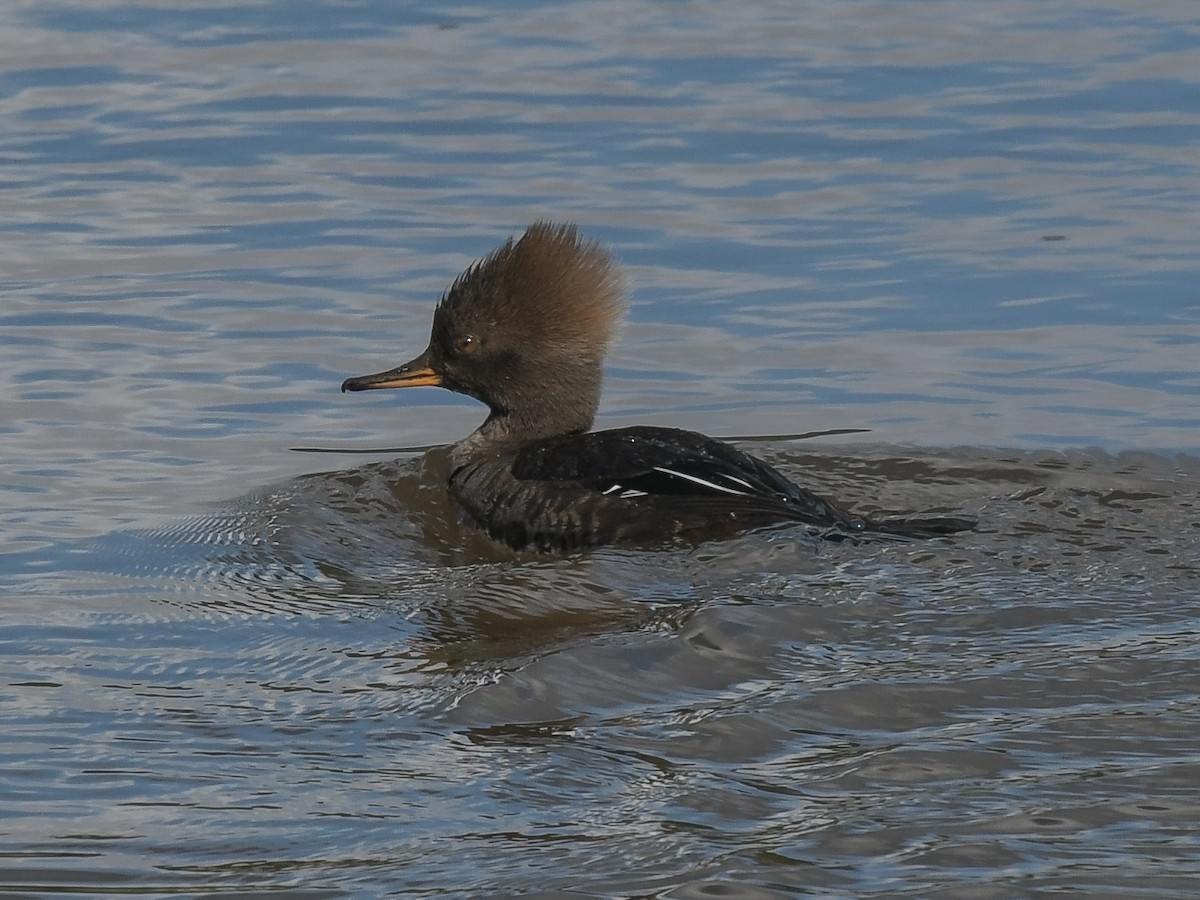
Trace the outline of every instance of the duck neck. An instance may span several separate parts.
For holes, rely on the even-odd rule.
[[[534,401],[515,403],[509,408],[493,404],[487,419],[470,435],[455,448],[456,455],[463,458],[504,450],[515,446],[590,430],[598,407],[600,391],[600,378],[588,379],[557,379],[551,391],[541,390]]]

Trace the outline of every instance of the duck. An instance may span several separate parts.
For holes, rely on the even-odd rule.
[[[540,221],[462,271],[436,305],[428,347],[409,362],[377,373],[345,379],[342,392],[434,386],[472,397],[489,408],[483,424],[448,450],[448,492],[467,521],[515,550],[568,553],[607,545],[648,549],[684,543],[695,545],[774,526],[800,526],[811,538],[856,541],[872,534],[928,538],[974,527],[974,520],[956,516],[931,516],[874,521],[851,512],[790,480],[769,464],[727,442],[693,431],[650,424],[592,431],[601,396],[604,359],[627,307],[625,280],[609,249],[581,235],[575,224]]]

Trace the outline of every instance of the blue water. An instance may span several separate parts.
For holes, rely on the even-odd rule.
[[[0,486],[0,892],[312,896],[920,896],[1195,896],[1200,889],[1200,652],[1200,293],[1200,24],[1194,3],[854,2],[821,5],[597,2],[433,6],[409,3],[25,4],[9,9],[0,38]],[[412,454],[320,455],[290,449],[443,446],[479,424],[479,405],[440,391],[341,396],[341,379],[407,360],[424,346],[433,304],[462,267],[538,218],[570,220],[612,248],[628,272],[633,308],[609,362],[600,425],[658,422],[736,438],[786,472],[861,510],[958,509],[980,516],[981,531],[951,541],[818,551],[772,533],[665,555],[609,552],[568,560],[507,555],[457,521],[427,458]],[[805,443],[762,437],[841,428],[869,431]]]

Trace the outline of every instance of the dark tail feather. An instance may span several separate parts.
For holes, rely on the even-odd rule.
[[[920,513],[868,521],[866,531],[913,538],[927,538],[951,534],[974,529],[978,523],[975,518],[967,516],[922,514]]]

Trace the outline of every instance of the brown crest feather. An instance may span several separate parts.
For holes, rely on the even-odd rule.
[[[541,353],[602,357],[625,310],[624,280],[610,252],[597,242],[581,238],[575,225],[539,221],[530,226],[518,241],[511,240],[460,274],[439,306],[439,312],[455,321],[460,327],[486,329],[501,323],[520,323],[522,336],[529,346]]]

